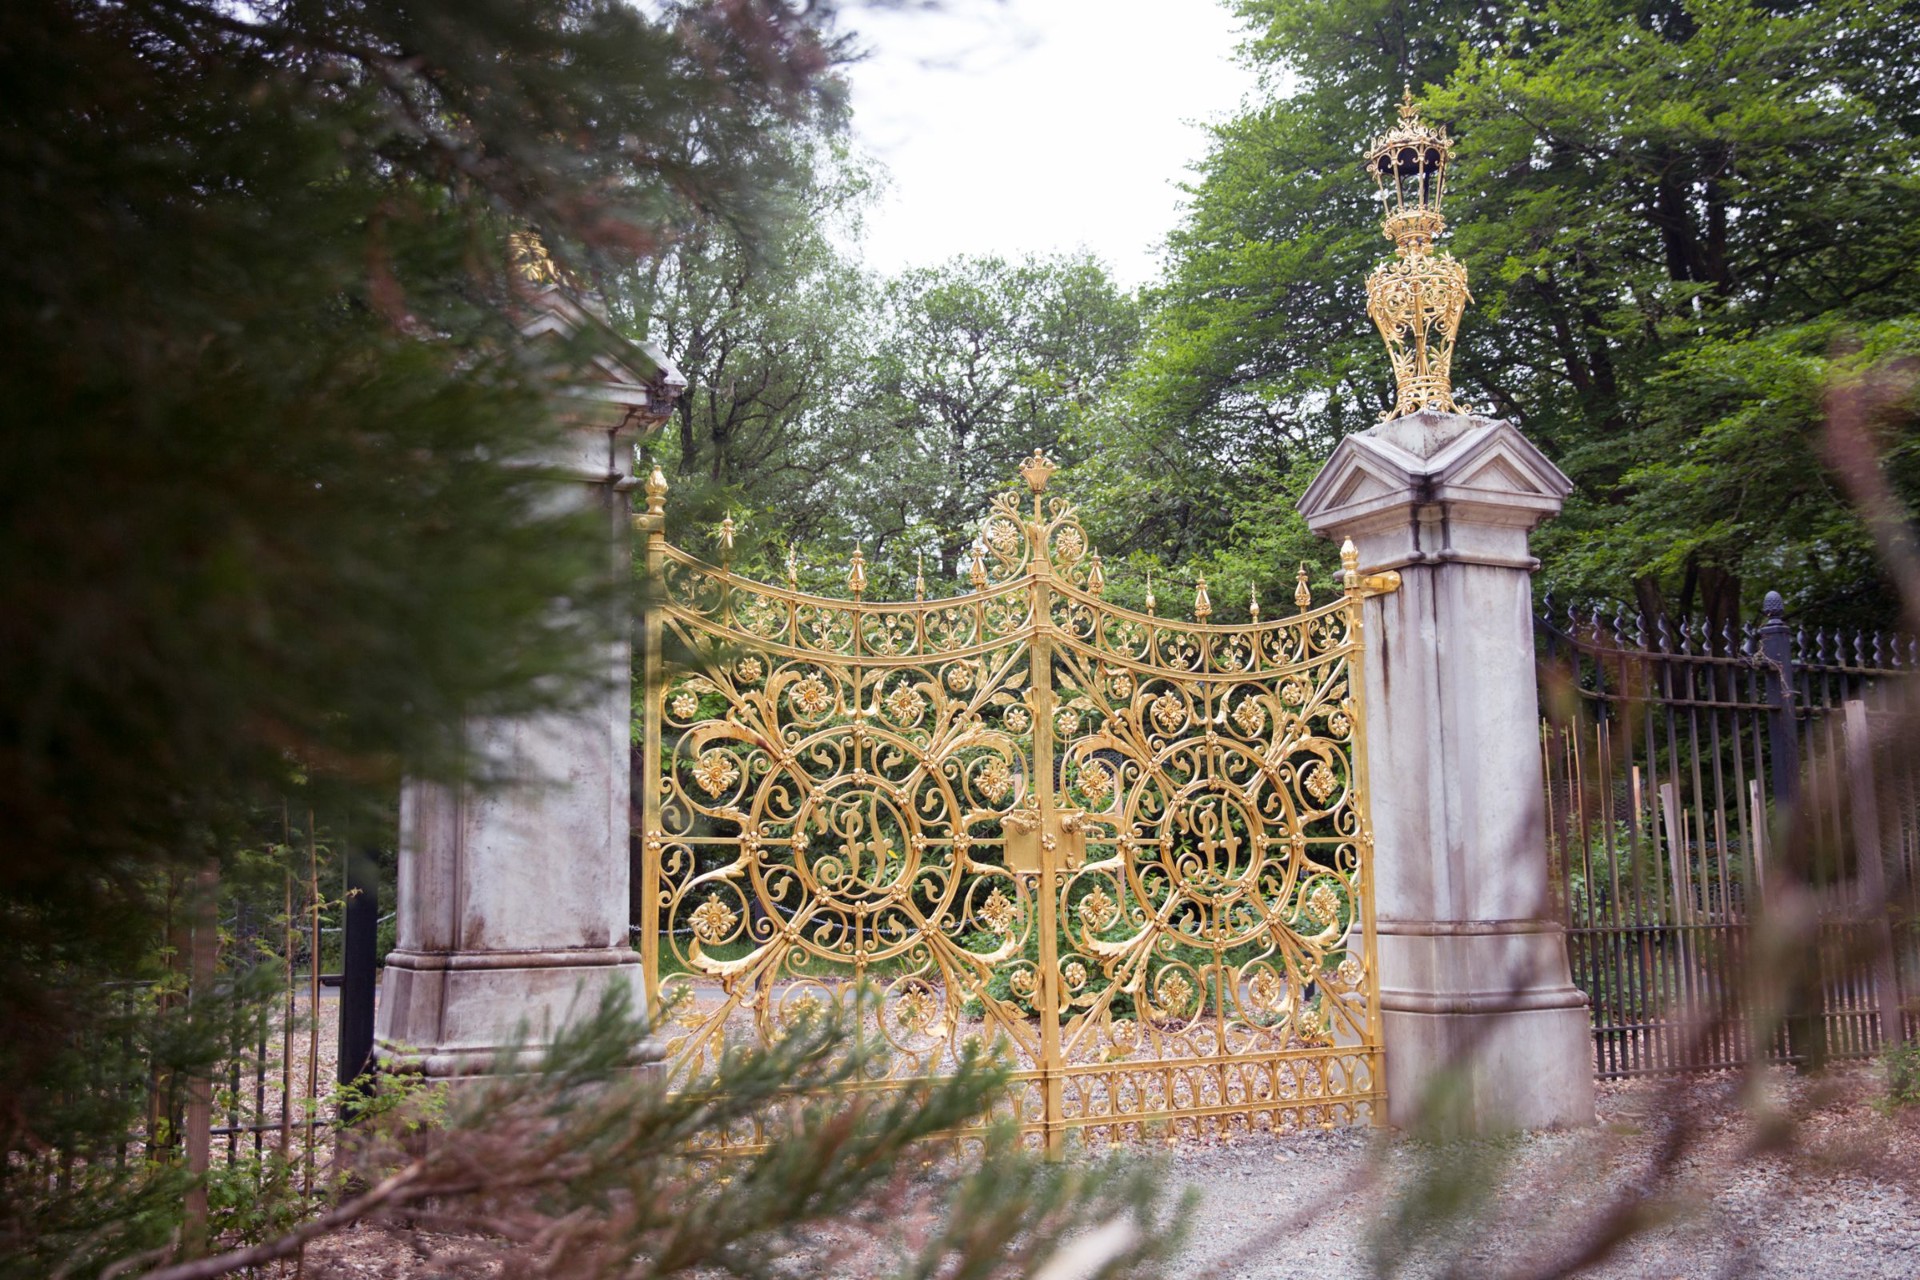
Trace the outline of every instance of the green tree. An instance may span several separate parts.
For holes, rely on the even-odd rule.
[[[733,513],[746,535],[767,542],[818,537],[824,515],[810,499],[849,458],[852,444],[835,423],[847,389],[860,383],[873,304],[872,284],[837,244],[854,236],[875,179],[851,154],[842,135],[843,115],[806,121],[761,143],[782,153],[793,179],[762,222],[744,229],[688,211],[687,226],[668,249],[616,282],[617,309],[630,333],[657,342],[689,382],[659,449],[674,483],[673,519],[680,538]]]
[[[940,266],[912,270],[889,282],[883,296],[865,397],[850,421],[863,443],[846,535],[864,542],[876,560],[925,553],[929,572],[954,583],[963,577],[976,527],[992,496],[1006,487],[1018,462],[1038,447],[1067,462],[1086,444],[1080,425],[1126,366],[1138,335],[1137,305],[1090,255],[1008,261],[997,257],[957,258]]]
[[[676,488],[669,515],[676,541],[704,547],[726,513],[740,525],[737,561],[755,573],[780,575],[788,548],[797,542],[802,585],[836,594],[842,588],[854,544],[864,548],[875,598],[909,591],[920,559],[932,591],[962,586],[979,518],[1036,447],[1069,461],[1098,444],[1088,425],[1138,342],[1137,304],[1092,257],[962,258],[879,282],[863,274],[834,247],[864,198],[868,177],[828,147],[815,151],[814,188],[792,205],[778,235],[751,255],[722,237],[687,242],[671,268],[634,288],[634,315],[649,311],[692,387],[663,451],[688,488]]]
[[[1357,157],[1407,80],[1460,141],[1449,207],[1452,251],[1470,266],[1475,294],[1455,362],[1457,389],[1476,410],[1510,418],[1567,468],[1580,490],[1540,543],[1549,587],[1726,618],[1773,586],[1796,604],[1886,622],[1891,605],[1856,522],[1824,475],[1816,443],[1821,379],[1808,366],[1857,341],[1878,352],[1912,351],[1909,320],[1919,308],[1910,96],[1914,31],[1893,3],[1821,3],[1787,10],[1734,1],[1411,6],[1395,0],[1239,1],[1246,53],[1274,97],[1217,129],[1183,225],[1170,237],[1167,280],[1152,296],[1147,342],[1107,416],[1113,441],[1089,482],[1133,502],[1117,526],[1127,548],[1177,563],[1219,553],[1237,540],[1293,548],[1307,541],[1285,497],[1342,435],[1370,424],[1387,402],[1388,367],[1365,313],[1364,276],[1387,250]],[[1734,442],[1764,418],[1765,466]],[[1889,463],[1907,495],[1917,479],[1898,450]]]
[[[1920,230],[1911,219],[1920,176],[1887,158],[1912,146],[1915,120],[1905,103],[1916,38],[1897,5],[1826,4],[1788,10],[1716,1],[1637,9],[1589,2],[1514,15],[1503,40],[1469,52],[1434,106],[1460,120],[1475,180],[1462,210],[1459,249],[1493,267],[1485,302],[1498,317],[1506,369],[1482,354],[1479,377],[1529,407],[1529,429],[1561,458],[1582,489],[1566,520],[1542,542],[1552,581],[1584,594],[1631,587],[1642,609],[1700,610],[1725,621],[1771,586],[1787,590],[1795,605],[1864,622],[1889,622],[1892,596],[1872,562],[1867,536],[1820,459],[1822,374],[1807,367],[1863,339],[1881,355],[1915,351],[1911,321],[1920,310]],[[1910,454],[1890,458],[1906,495],[1918,492]]]

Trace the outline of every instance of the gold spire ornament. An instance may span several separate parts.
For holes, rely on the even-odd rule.
[[[1212,606],[1207,583],[1204,574],[1197,579],[1195,599],[1193,611],[1197,621],[1205,622],[1212,612]]]
[[[1359,554],[1356,545],[1350,537],[1343,541],[1340,551],[1341,573],[1341,581],[1343,589],[1349,591],[1358,591],[1362,584],[1358,568],[1359,564]]]
[[[1445,130],[1422,122],[1408,86],[1404,92],[1397,124],[1371,142],[1367,163],[1382,202],[1384,235],[1395,243],[1395,257],[1379,265],[1367,280],[1368,312],[1388,347],[1397,387],[1396,405],[1380,416],[1386,421],[1425,409],[1456,414],[1469,411],[1453,399],[1449,373],[1459,325],[1469,297],[1467,268],[1447,253],[1435,253],[1434,242],[1445,229],[1442,207],[1452,143]]]
[[[846,586],[856,601],[860,599],[869,583],[864,556],[860,547],[856,545],[853,551]]]
[[[923,602],[926,598],[926,582],[924,576],[923,553],[916,553],[916,572],[914,580],[915,600]]]

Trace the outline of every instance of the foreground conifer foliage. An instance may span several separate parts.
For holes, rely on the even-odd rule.
[[[207,1076],[267,1015],[249,992],[197,989],[192,1019],[153,1016],[183,993],[183,920],[239,949],[234,910],[257,883],[270,906],[299,850],[278,836],[284,804],[332,829],[377,830],[401,772],[450,778],[471,771],[457,730],[464,716],[517,714],[559,703],[613,612],[592,609],[593,540],[540,501],[547,477],[508,466],[556,427],[553,393],[611,334],[532,360],[517,336],[523,301],[511,237],[534,230],[577,281],[632,267],[693,225],[721,225],[748,244],[797,163],[779,130],[823,128],[841,112],[833,6],[760,0],[632,5],[613,0],[272,0],[254,5],[202,0],[29,0],[0,10],[0,512],[0,1258],[0,1274],[86,1274],[128,1257],[171,1266],[198,1247],[180,1231],[191,1174],[135,1141],[149,1087]],[[525,1080],[428,1160],[436,1204],[451,1204],[452,1153],[485,1151],[485,1169],[534,1169],[542,1133],[582,1152],[560,1178],[522,1184],[601,1213],[620,1160],[638,1160],[644,1179],[692,1178],[669,1154],[703,1112],[668,1106],[665,1135],[621,1128],[581,1077],[556,1094]],[[767,1158],[752,1212],[713,1201],[739,1238],[778,1220],[781,1205],[827,1214],[841,1201],[792,1180],[850,1168],[823,1143],[839,1142],[877,1178],[891,1143],[849,1118]],[[286,1179],[266,1168],[257,1182],[212,1187],[213,1250],[224,1208],[247,1208],[250,1237],[276,1239]],[[979,1103],[979,1081],[917,1102],[890,1120],[905,1133],[943,1127]],[[570,1260],[639,1241],[656,1219],[637,1217],[590,1244],[569,1226]],[[762,1099],[800,1055],[746,1066]],[[1063,1221],[1079,1213],[1071,1180],[1050,1182]],[[662,1204],[707,1184],[645,1183]],[[515,1188],[501,1186],[486,1212],[506,1213]]]
[[[256,1245],[156,1267],[147,1280],[202,1280],[297,1256],[332,1235],[360,1224],[396,1227],[385,1256],[397,1275],[600,1277],[835,1275],[977,1278],[1043,1275],[1050,1263],[1081,1279],[1152,1276],[1180,1244],[1150,1168],[1050,1163],[1020,1146],[1009,1128],[979,1128],[983,1109],[1006,1084],[1002,1070],[971,1057],[944,1080],[915,1080],[887,1093],[848,1089],[885,1068],[847,1024],[826,1018],[803,1022],[771,1049],[731,1054],[714,1077],[687,1091],[669,1094],[660,1075],[632,1065],[649,1027],[615,997],[565,1035],[539,1063],[509,1064],[488,1079],[428,1089],[396,1081],[343,1142],[337,1201],[309,1221]],[[716,1151],[721,1134],[742,1146]],[[967,1138],[930,1141],[971,1128]]]

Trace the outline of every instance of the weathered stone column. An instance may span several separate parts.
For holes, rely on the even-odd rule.
[[[1559,511],[1572,485],[1551,462],[1505,421],[1422,410],[1346,438],[1302,498],[1301,511],[1316,534],[1355,542],[1362,572],[1400,571],[1402,589],[1365,602],[1367,734],[1384,1047],[1390,1120],[1405,1127],[1420,1120],[1428,1103],[1449,1107],[1433,1119],[1479,1131],[1587,1124],[1594,1119],[1587,1000],[1571,983],[1563,930],[1551,920],[1532,629],[1530,531]]]
[[[387,958],[377,1017],[376,1053],[388,1063],[435,1076],[483,1071],[502,1048],[519,1043],[537,1051],[573,1015],[594,1010],[609,986],[627,986],[641,1009],[640,956],[628,942],[630,657],[627,620],[611,619],[612,636],[601,665],[605,676],[576,711],[518,719],[475,719],[466,730],[483,772],[518,779],[513,785],[484,788],[408,782],[402,794],[396,948]],[[571,422],[543,462],[559,473],[554,501],[599,512],[615,583],[630,576],[629,511],[636,435],[661,421],[683,383],[665,361],[636,348],[632,368],[603,360],[600,381],[574,389]],[[536,295],[540,310],[524,331],[530,343],[571,332],[585,317],[558,290]]]

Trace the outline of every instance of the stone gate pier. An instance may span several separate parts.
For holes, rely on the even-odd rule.
[[[1371,786],[1379,969],[1389,1115],[1395,1125],[1415,1125],[1444,1103],[1448,1111],[1431,1118],[1477,1130],[1588,1124],[1594,1120],[1586,997],[1571,982],[1563,930],[1551,918],[1532,629],[1529,532],[1558,511],[1572,486],[1563,474],[1510,423],[1425,409],[1345,438],[1303,497],[1299,508],[1316,534],[1355,542],[1362,572],[1399,571],[1403,586],[1365,602],[1368,774]]]
[[[482,1072],[510,1045],[539,1050],[570,1018],[595,1009],[609,987],[627,987],[641,1008],[640,957],[629,942],[629,816],[631,661],[625,605],[616,601],[605,652],[592,655],[604,677],[566,712],[512,719],[473,719],[465,730],[481,770],[521,781],[488,787],[407,782],[401,800],[396,949],[388,955],[376,1018],[376,1054],[387,1064],[440,1076]],[[664,420],[684,382],[665,359],[637,345],[620,361],[600,359],[591,381],[565,388],[567,425],[534,463],[554,474],[554,503],[595,513],[610,582],[624,585],[631,573],[629,493],[634,486],[635,440]],[[557,286],[533,292],[523,336],[531,347],[564,340],[594,319]]]

